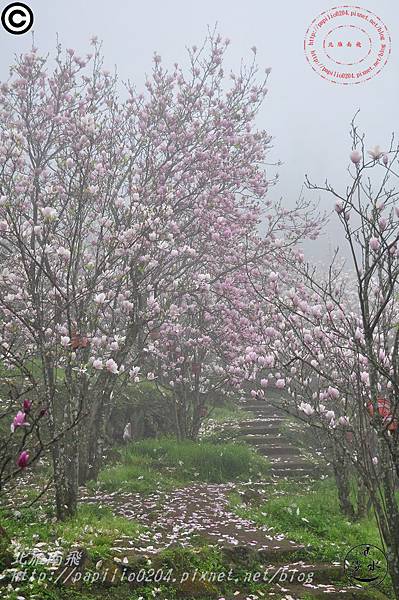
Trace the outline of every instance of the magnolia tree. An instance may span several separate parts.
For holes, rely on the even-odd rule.
[[[222,62],[228,42],[211,35],[202,49],[190,48],[187,73],[177,66],[170,72],[162,67],[160,56],[154,55],[154,68],[143,95],[128,84],[124,100],[117,94],[117,79],[103,68],[99,43],[93,38],[93,54],[82,58],[72,50],[58,49],[53,66],[35,50],[18,58],[0,92],[0,221],[2,268],[0,275],[0,313],[5,329],[18,337],[8,358],[10,370],[23,367],[25,376],[35,381],[36,393],[46,408],[46,434],[51,443],[58,518],[64,518],[76,510],[78,482],[97,475],[104,448],[104,429],[118,389],[128,377],[136,381],[147,368],[146,340],[155,323],[169,322],[174,298],[181,307],[199,283],[187,273],[210,274],[216,283],[222,274],[237,268],[237,258],[231,249],[237,240],[253,235],[259,220],[258,201],[264,198],[269,184],[261,167],[270,139],[266,133],[255,129],[254,120],[266,92],[267,73],[259,84],[255,61],[230,76],[231,85],[226,85]],[[221,263],[218,270],[208,268],[217,254]]]
[[[283,249],[294,246],[299,237],[315,237],[319,225],[310,206],[301,200],[288,212],[278,204],[272,208],[261,204],[243,207],[230,197],[222,201],[214,213],[204,214],[205,235],[193,240],[197,251],[206,260],[199,260],[196,270],[188,270],[174,281],[174,289],[160,295],[153,301],[159,315],[151,323],[150,341],[144,349],[150,371],[149,376],[155,380],[161,393],[167,390],[167,397],[173,399],[176,428],[179,437],[196,437],[208,409],[219,395],[233,395],[241,385],[236,370],[241,356],[258,336],[258,324],[263,317],[259,308],[258,299],[253,289],[250,273],[259,270],[259,262],[275,263]],[[254,225],[259,225],[265,215],[267,225],[261,236]]]
[[[199,273],[192,278],[197,287],[190,292],[179,295],[169,306],[167,319],[155,330],[156,336],[146,349],[152,370],[151,375],[159,386],[159,390],[168,390],[168,396],[173,399],[177,435],[181,438],[186,437],[196,438],[203,419],[214,402],[222,395],[227,396],[235,393],[230,368],[251,338],[253,328],[243,316],[240,308],[247,307],[250,300],[237,264],[236,271],[216,280],[211,277],[210,273]]]
[[[393,182],[397,176],[398,149],[392,146],[384,153],[377,147],[366,153],[363,139],[354,124],[352,130],[353,147],[349,172],[352,181],[343,193],[327,184],[321,188],[308,182],[308,188],[326,191],[335,198],[335,209],[343,229],[350,252],[353,269],[345,276],[335,260],[325,275],[303,262],[290,259],[291,277],[282,272],[276,276],[280,283],[276,294],[266,284],[266,278],[258,283],[258,292],[268,310],[276,310],[279,316],[263,346],[270,351],[270,363],[281,370],[278,386],[287,388],[291,398],[286,404],[288,410],[293,409],[318,432],[331,452],[330,458],[334,464],[342,509],[350,516],[353,512],[349,495],[349,477],[346,471],[348,464],[356,473],[374,508],[383,541],[387,549],[390,571],[397,597],[399,597],[399,514],[396,494],[398,470],[398,438],[399,384],[397,359],[399,338],[398,321],[399,232],[397,198]],[[267,380],[258,380],[259,389],[267,385]]]

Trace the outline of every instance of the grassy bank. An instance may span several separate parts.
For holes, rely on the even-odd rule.
[[[118,490],[129,492],[148,492],[174,488],[194,481],[212,483],[221,483],[233,481],[246,481],[250,479],[258,479],[266,477],[268,473],[268,462],[262,457],[256,454],[248,445],[231,443],[196,442],[188,440],[178,442],[175,438],[162,438],[160,439],[148,439],[132,443],[121,451],[121,461],[106,468],[101,472],[97,483],[90,484],[92,488],[97,487],[110,492]]]
[[[304,544],[304,549],[297,552],[295,556],[310,562],[338,563],[342,564],[348,551],[358,545],[371,544],[381,548],[381,542],[375,518],[372,512],[365,518],[357,522],[350,522],[340,511],[335,484],[330,478],[319,482],[303,484],[282,481],[276,484],[268,497],[252,506],[243,505],[240,494],[232,494],[232,504],[236,512],[260,525],[273,526],[276,532],[284,533],[289,539]],[[379,589],[385,592],[388,598],[393,597],[388,575]]]

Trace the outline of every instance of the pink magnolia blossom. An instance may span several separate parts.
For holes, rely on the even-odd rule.
[[[379,221],[379,227],[381,231],[384,231],[387,227],[387,219],[383,217],[381,217]]]
[[[362,340],[363,336],[363,335],[360,329],[357,326],[354,337],[358,341]]]
[[[376,145],[376,146],[368,151],[369,156],[374,160],[379,160],[384,153],[381,149],[379,145]]]
[[[373,237],[371,237],[369,243],[370,249],[374,251],[378,251],[380,247],[380,242],[377,238]]]
[[[54,208],[50,207],[46,206],[48,207],[44,207],[40,208],[40,211],[44,219],[48,221],[54,220],[57,215],[57,211]]]
[[[106,361],[106,366],[107,370],[113,374],[118,374],[118,366],[116,362],[111,358]]]
[[[353,150],[350,155],[350,157],[351,161],[355,164],[357,164],[361,161],[362,155],[358,150]]]
[[[22,451],[19,456],[17,460],[17,464],[20,468],[25,469],[28,464],[30,456],[28,452],[26,451]]]
[[[274,362],[275,360],[273,355],[267,355],[265,358],[265,366],[269,367],[273,367],[274,366]]]
[[[282,389],[284,388],[286,384],[284,379],[280,378],[281,379],[277,379],[275,385],[277,388]]]
[[[103,292],[100,293],[95,295],[94,300],[97,304],[104,304],[106,299],[106,294]]]
[[[102,360],[97,358],[97,359],[94,360],[92,364],[93,368],[99,370],[103,369],[103,362]]]
[[[140,367],[136,366],[134,367],[132,367],[129,372],[129,377],[133,379],[137,377],[138,376],[140,371]]]
[[[18,411],[17,415],[14,417],[13,422],[11,426],[11,431],[14,432],[17,428],[29,425],[26,422],[26,413],[22,411]]]
[[[122,302],[122,306],[124,310],[128,313],[132,311],[134,307],[133,303],[127,300],[125,300]]]
[[[313,408],[310,404],[302,402],[301,403],[298,408],[299,408],[300,411],[305,413],[308,416],[312,416],[314,413],[315,412]]]
[[[329,386],[327,391],[330,398],[335,399],[335,400],[339,398],[339,390],[331,386]]]

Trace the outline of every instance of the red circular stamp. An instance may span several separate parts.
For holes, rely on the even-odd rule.
[[[356,6],[339,6],[323,12],[313,20],[306,33],[304,41],[304,49],[307,60],[317,74],[331,82],[345,85],[356,84],[366,81],[379,74],[386,64],[391,52],[391,40],[389,32],[383,21],[376,15],[370,11]]]

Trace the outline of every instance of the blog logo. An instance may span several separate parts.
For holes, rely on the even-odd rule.
[[[387,575],[388,569],[387,559],[385,553],[379,548],[373,545],[367,544],[363,544],[355,547],[350,550],[345,557],[344,566],[347,577],[353,582],[365,585],[377,585],[381,583]]]
[[[6,6],[3,10],[1,16],[1,22],[5,30],[9,33],[16,35],[20,35],[29,31],[33,25],[34,19],[33,13],[30,7],[23,3],[19,2],[15,2]]]

